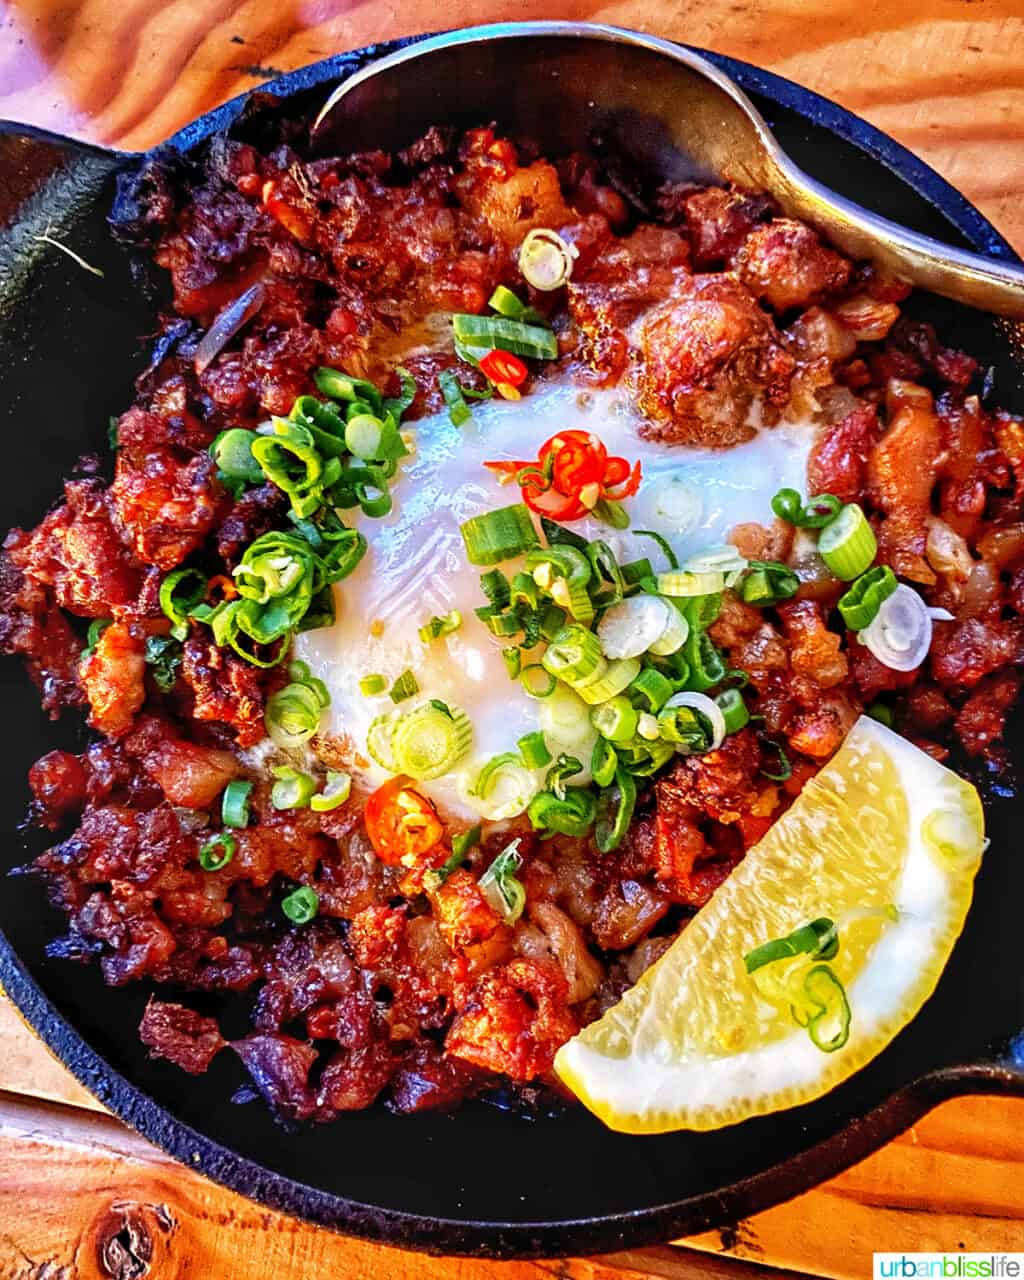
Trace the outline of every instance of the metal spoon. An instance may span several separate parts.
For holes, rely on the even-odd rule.
[[[659,181],[730,181],[746,189],[771,193],[786,214],[807,221],[850,256],[872,261],[917,286],[1001,316],[1024,317],[1024,268],[954,248],[893,223],[835,193],[802,171],[782,150],[762,117],[741,89],[713,64],[687,49],[655,37],[602,24],[540,21],[477,26],[430,38],[385,57],[358,72],[331,94],[312,127],[316,144],[347,151],[408,146],[422,131],[422,121],[468,126],[494,121],[536,139],[549,153],[605,148],[627,158],[636,168]]]

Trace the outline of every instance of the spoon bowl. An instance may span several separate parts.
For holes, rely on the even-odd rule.
[[[648,182],[723,182],[772,195],[785,213],[814,225],[824,237],[854,258],[869,259],[915,286],[1004,317],[1024,318],[1024,268],[957,249],[898,225],[841,196],[810,177],[788,157],[749,98],[722,70],[689,49],[656,37],[601,24],[543,21],[479,26],[429,38],[373,62],[339,86],[326,101],[313,126],[314,144],[323,151],[394,150],[411,144],[422,132],[424,120],[461,127],[491,123],[536,140],[547,155],[584,151],[610,157]]]

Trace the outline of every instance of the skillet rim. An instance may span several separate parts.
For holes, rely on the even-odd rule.
[[[270,1170],[204,1136],[164,1108],[106,1062],[42,993],[5,937],[0,933],[0,987],[57,1058],[115,1115],[175,1159],[221,1185],[291,1216],[372,1241],[434,1253],[505,1259],[595,1253],[648,1245],[719,1226],[773,1206],[835,1175],[880,1147],[946,1098],[969,1093],[1024,1094],[1024,1072],[1009,1059],[966,1063],[933,1070],[900,1088],[872,1110],[795,1157],[715,1191],[652,1207],[594,1217],[530,1222],[472,1221],[429,1217],[348,1200]],[[1021,261],[1006,240],[960,192],[901,144],[833,102],[793,82],[739,60],[686,45],[732,76],[743,89],[760,95],[835,134],[886,167],[929,202],[978,250],[1006,261]],[[232,124],[254,92],[284,99],[342,77],[382,55],[418,42],[423,35],[368,46],[316,62],[253,88],[186,125],[161,145],[185,152]],[[15,132],[95,155],[106,154],[119,166],[148,153],[111,152],[37,129],[0,122],[0,132]]]

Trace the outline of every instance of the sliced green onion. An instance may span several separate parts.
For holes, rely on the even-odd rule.
[[[847,627],[854,631],[863,631],[875,618],[883,603],[896,591],[898,583],[892,569],[886,565],[876,565],[856,579],[838,602],[838,608]]]
[[[627,742],[633,738],[637,729],[639,714],[625,695],[618,695],[595,707],[591,712],[591,721],[593,726],[602,737],[616,743]]]
[[[546,539],[550,546],[569,546],[586,553],[589,544],[585,538],[566,526],[558,523],[545,516],[541,516],[541,526]]]
[[[638,717],[637,733],[639,737],[647,741],[656,741],[661,737],[659,721],[653,713],[643,712]]]
[[[454,334],[458,341],[473,351],[499,349],[521,356],[545,360],[557,359],[558,345],[554,334],[548,329],[499,316],[495,317],[464,314],[455,314],[452,318]]]
[[[387,688],[387,680],[382,674],[376,673],[371,673],[360,679],[359,684],[360,693],[366,696],[376,696],[383,693]]]
[[[778,759],[778,770],[773,772],[763,768],[760,771],[763,776],[773,781],[782,783],[788,780],[792,775],[792,768],[787,754],[782,744],[773,739],[762,739],[762,745],[774,750]]]
[[[319,391],[335,400],[350,402],[362,400],[368,403],[377,414],[383,410],[383,401],[379,390],[370,382],[350,376],[342,372],[321,366],[314,374],[314,381]]]
[[[656,582],[651,564],[647,557],[639,560],[625,563],[621,567],[622,575],[627,588],[634,588],[648,583],[652,591],[656,589]]]
[[[262,484],[264,477],[263,472],[252,451],[252,445],[258,437],[256,432],[241,428],[232,428],[219,433],[208,450],[220,473],[230,481],[254,484]]]
[[[688,637],[690,628],[688,620],[678,609],[670,605],[668,611],[668,620],[665,628],[661,635],[648,646],[648,651],[657,657],[668,657],[676,653],[681,649]]]
[[[330,812],[342,806],[350,798],[352,781],[351,776],[344,772],[338,772],[328,771],[325,784],[321,792],[312,796],[310,800],[310,809],[315,812]]]
[[[86,640],[86,650],[83,654],[83,658],[96,647],[100,637],[107,628],[111,625],[113,620],[108,618],[98,618],[91,621],[88,626]]]
[[[549,642],[565,624],[567,614],[565,610],[554,604],[551,604],[545,607],[541,615],[539,632],[541,638]]]
[[[207,589],[207,577],[195,568],[182,568],[171,573],[161,581],[158,596],[159,604],[164,614],[172,623],[171,634],[174,638],[182,641],[188,638],[188,617],[192,610],[204,600]]]
[[[538,546],[539,542],[529,511],[525,504],[519,503],[508,507],[490,511],[468,520],[460,526],[468,560],[472,565],[490,566],[523,554]]]
[[[799,588],[800,582],[795,572],[787,566],[778,562],[753,560],[749,562],[749,571],[742,581],[739,594],[744,602],[756,606],[767,607],[793,597]]]
[[[665,556],[671,571],[679,570],[679,561],[667,539],[661,534],[654,530],[634,530],[634,535],[650,538],[659,546]]]
[[[319,898],[315,890],[308,886],[301,886],[283,899],[281,903],[282,913],[294,924],[299,925],[307,923],[317,916],[319,909]]]
[[[574,262],[579,250],[550,228],[535,228],[528,232],[521,245],[518,256],[518,264],[520,272],[530,285],[541,291],[553,291],[565,285],[571,276]]]
[[[323,707],[316,693],[305,684],[291,683],[270,696],[265,713],[265,723],[268,734],[275,744],[285,750],[293,750],[302,745],[314,736],[318,730]]]
[[[288,810],[308,807],[311,799],[316,790],[316,782],[310,775],[288,766],[276,766],[271,771],[276,780],[271,789],[271,803],[276,810]]]
[[[520,677],[522,670],[522,653],[518,646],[509,646],[501,650],[502,658],[510,679],[514,680]]]
[[[597,809],[597,801],[591,789],[582,787],[569,787],[562,799],[548,791],[543,791],[530,802],[527,813],[533,827],[540,832],[542,840],[556,833],[570,836],[584,836],[589,832],[595,820]]]
[[[492,569],[480,576],[480,586],[490,605],[496,609],[503,609],[511,603],[511,597],[510,584],[504,574],[499,569]]]
[[[839,947],[838,934],[834,922],[826,917],[820,917],[800,927],[784,937],[759,945],[744,956],[745,970],[750,974],[767,964],[801,955],[807,955],[813,959],[830,960],[837,954]]]
[[[151,635],[146,638],[144,653],[144,658],[154,682],[162,692],[170,692],[176,682],[183,655],[181,642],[170,636]],[[83,659],[91,653],[91,648],[83,652]]]
[[[657,738],[653,741],[636,741],[619,751],[620,760],[626,770],[634,777],[649,777],[661,770],[666,764],[675,758],[675,750],[672,744]]]
[[[607,667],[607,662],[602,655],[600,642],[597,636],[579,623],[573,623],[559,631],[549,645],[542,658],[542,665],[553,676],[575,686],[587,678],[601,674]]]
[[[659,737],[673,743],[681,754],[702,754],[720,747],[727,733],[727,728],[723,712],[716,702],[703,693],[692,691],[685,691],[673,695],[658,713]]]
[[[602,788],[610,785],[614,779],[618,765],[618,758],[615,750],[607,739],[600,736],[594,744],[590,764],[590,771],[595,784]]]
[[[493,758],[480,769],[466,795],[467,802],[488,821],[502,821],[522,814],[541,786],[537,773],[526,768],[518,754],[509,752]]]
[[[809,1037],[817,1049],[828,1053],[835,1052],[847,1043],[852,1018],[848,999],[842,983],[828,965],[817,965],[808,972],[803,982],[803,994],[807,1003],[815,1011],[809,1014],[806,1026]]]
[[[509,319],[521,321],[532,324],[547,324],[543,316],[532,307],[522,302],[514,292],[503,285],[498,285],[490,297],[488,304],[492,310]]]
[[[223,825],[236,828],[243,828],[248,825],[250,816],[249,808],[250,796],[253,786],[253,782],[235,779],[228,784],[223,793],[221,811]]]
[[[683,570],[659,573],[656,578],[658,592],[662,595],[673,597],[699,597],[722,592],[725,584],[725,575],[721,572],[696,573]]]
[[[400,674],[392,684],[389,693],[391,700],[397,704],[413,696],[419,692],[419,685],[411,670],[407,669]]]
[[[345,445],[354,456],[363,460],[372,461],[380,457],[380,451],[384,430],[384,423],[378,418],[368,414],[359,414],[348,421],[345,427]]]
[[[450,420],[454,426],[460,427],[472,418],[472,411],[465,398],[467,390],[460,382],[454,370],[449,369],[441,372],[438,376],[438,386],[448,410]]]
[[[399,717],[393,727],[390,746],[397,772],[406,774],[418,781],[434,779],[452,771],[468,755],[473,739],[472,724],[462,709],[429,702]]]
[[[674,692],[673,683],[659,671],[652,667],[647,667],[640,671],[629,686],[629,695],[634,703],[649,712],[657,712]]]
[[[398,396],[386,398],[383,403],[384,414],[390,413],[396,422],[400,422],[403,415],[414,402],[417,391],[417,384],[410,371],[402,366],[396,366],[394,372],[399,381],[400,391]]]
[[[776,493],[771,502],[771,509],[776,516],[800,528],[820,528],[829,522],[838,512],[842,504],[833,494],[823,494],[814,496],[804,505],[798,492],[790,488],[784,488]]]
[[[895,716],[892,709],[887,705],[879,701],[876,701],[864,710],[866,715],[889,728],[893,728],[895,723]]]
[[[686,636],[687,625],[674,606],[658,596],[640,594],[613,605],[605,611],[597,628],[597,634],[604,654],[609,658],[633,658],[642,655],[663,639],[668,631],[674,627],[680,634],[679,644],[674,644],[674,648],[679,648]]]
[[[541,699],[550,697],[555,691],[557,680],[540,663],[532,663],[522,668],[519,674],[520,683],[526,693],[533,698]]]
[[[526,901],[526,890],[516,875],[523,861],[518,851],[520,841],[516,838],[493,861],[478,882],[480,890],[492,907],[507,925],[514,924],[522,914]]]
[[[518,740],[518,747],[524,763],[529,768],[540,768],[550,764],[552,757],[547,747],[543,734],[538,730],[525,735]]]
[[[399,771],[392,752],[391,739],[397,716],[397,712],[391,711],[378,716],[372,721],[367,731],[367,751],[375,762],[390,772],[395,773]]]
[[[212,872],[222,869],[231,862],[237,849],[237,842],[234,836],[227,832],[222,831],[211,837],[201,844],[198,851],[198,861],[203,870]]]
[[[835,576],[847,582],[856,578],[870,567],[877,553],[877,541],[873,530],[860,506],[854,502],[844,506],[837,515],[823,527],[818,539],[818,551],[826,565]]]
[[[707,630],[714,622],[720,613],[722,598],[720,592],[707,595],[688,598],[681,607],[689,623],[691,634],[696,630]]]
[[[466,831],[453,836],[451,842],[453,855],[465,860],[469,850],[481,842],[481,828],[478,823]]]
[[[419,639],[425,643],[429,643],[434,640],[453,633],[462,625],[462,614],[457,610],[452,610],[442,617],[432,616],[429,622],[419,629]]]
[[[738,688],[730,688],[717,695],[715,700],[724,717],[726,734],[730,735],[738,731],[748,723],[750,718],[747,706]]]
[[[619,531],[625,531],[630,526],[630,518],[622,504],[618,501],[602,497],[597,502],[591,511],[593,518]]]
[[[583,764],[580,759],[562,752],[545,776],[545,786],[550,791],[560,800],[565,798],[568,780],[583,772]]]
[[[726,670],[721,655],[705,631],[691,631],[684,647],[684,655],[690,669],[687,684],[691,690],[702,692],[720,683],[725,678]]]
[[[592,742],[593,730],[590,721],[590,713],[587,704],[567,686],[559,683],[553,693],[542,702],[539,716],[545,737],[556,743],[570,748],[585,745],[589,748]]]
[[[585,702],[591,705],[602,703],[622,693],[629,687],[640,672],[640,662],[636,657],[610,660],[603,670],[594,672],[590,677],[575,683],[574,687],[576,691]]]
[[[714,573],[727,574],[745,569],[748,562],[732,544],[713,548],[689,557],[683,565],[682,570],[697,574]]]
[[[612,784],[600,794],[597,805],[595,832],[595,843],[601,853],[611,852],[619,846],[631,823],[637,796],[637,787],[633,777],[628,770],[620,766],[616,769]]]

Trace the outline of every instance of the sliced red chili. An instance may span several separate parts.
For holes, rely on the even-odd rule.
[[[628,478],[624,478],[624,483],[616,481],[610,482],[607,478],[607,470],[604,484],[604,497],[614,501],[618,501],[635,495],[639,488],[642,476],[641,462],[637,460],[627,472]],[[624,463],[628,469],[628,464],[621,458],[609,459],[609,462]]]
[[[525,381],[528,370],[523,361],[513,354],[500,349],[493,349],[480,359],[479,367],[486,377],[496,384],[507,384],[516,388]]]
[[[553,487],[543,491],[529,487],[524,487],[522,492],[523,500],[530,509],[555,521],[573,521],[590,513],[577,496],[563,494]]]

